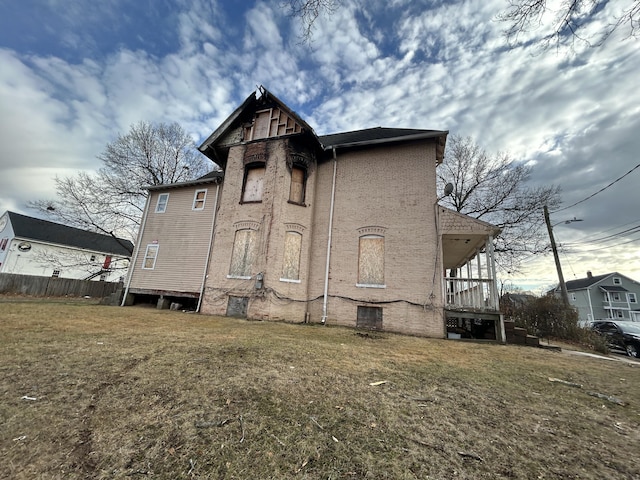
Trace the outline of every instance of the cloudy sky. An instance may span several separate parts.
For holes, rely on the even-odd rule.
[[[264,85],[309,122],[318,135],[378,126],[445,130],[473,138],[490,152],[504,151],[535,166],[531,184],[560,184],[564,208],[580,201],[618,179],[640,163],[640,40],[628,39],[626,31],[618,31],[601,46],[593,49],[579,42],[571,49],[541,51],[532,41],[508,49],[502,34],[505,25],[495,19],[507,6],[506,0],[398,0],[344,1],[341,9],[317,21],[312,44],[300,43],[299,26],[281,6],[281,1],[189,0],[111,0],[105,3],[86,0],[26,0],[0,2],[0,209],[32,214],[25,204],[30,200],[55,197],[54,178],[97,169],[103,147],[138,121],[179,122],[198,142],[203,140],[259,85]],[[640,167],[588,201],[552,214],[566,280],[618,270],[640,282]],[[551,255],[527,258],[520,274],[502,273],[502,281],[538,291],[558,281]],[[592,19],[593,28],[605,25],[618,2],[611,2]],[[584,221],[567,224],[561,222],[576,217]]]

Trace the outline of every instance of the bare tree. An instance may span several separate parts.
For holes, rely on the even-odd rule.
[[[508,271],[516,271],[523,257],[528,254],[548,251],[548,240],[544,226],[543,205],[556,206],[560,203],[559,194],[561,188],[555,185],[536,187],[526,185],[531,173],[531,167],[515,161],[506,153],[490,155],[469,137],[465,138],[453,135],[448,139],[444,162],[438,167],[437,176],[440,192],[448,182],[453,186],[452,194],[439,199],[442,205],[462,213],[488,222],[502,228],[502,233],[495,241],[495,249],[500,267]]]
[[[281,2],[281,7],[288,9],[290,17],[299,18],[301,22],[301,36],[303,43],[307,43],[311,41],[312,37],[314,24],[319,16],[323,14],[331,14],[335,12],[342,0],[289,0]]]
[[[535,31],[541,32],[533,40],[545,49],[553,45],[560,46],[572,46],[576,40],[592,46],[599,46],[617,29],[626,28],[629,37],[637,37],[640,33],[640,0],[509,0],[509,7],[502,13],[497,15],[497,19],[506,23],[507,27],[504,33],[508,43],[512,46],[518,44],[521,38]],[[304,42],[309,42],[312,36],[314,23],[321,14],[335,12],[345,0],[288,0],[281,3],[284,8],[288,8],[291,16],[299,18],[302,23],[301,36]],[[595,22],[598,15],[603,24],[590,33],[586,33]]]
[[[546,0],[510,0],[510,7],[497,18],[509,25],[504,33],[509,44],[514,45],[519,43],[520,39],[535,31],[540,32],[534,40],[544,48],[554,45],[558,48],[564,46],[572,46],[576,40],[591,46],[601,45],[615,30],[625,28],[629,37],[637,37],[640,32],[640,0],[557,0],[553,2]],[[589,30],[596,20],[599,15],[605,23],[596,30]]]
[[[83,229],[112,235],[135,241],[147,194],[144,187],[190,180],[205,174],[213,168],[196,149],[192,139],[177,123],[167,124],[154,124],[146,122],[140,122],[132,126],[127,134],[121,135],[113,142],[108,144],[103,152],[97,157],[103,164],[96,174],[81,172],[74,176],[55,178],[58,199],[54,200],[40,200],[30,203],[30,207],[45,213],[52,220]]]

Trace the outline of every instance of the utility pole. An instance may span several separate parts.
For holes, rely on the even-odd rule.
[[[567,288],[564,279],[556,245],[551,224],[547,204],[544,207],[544,216],[550,239],[552,249],[556,266],[560,286],[562,299],[565,305],[568,306],[570,305]]]

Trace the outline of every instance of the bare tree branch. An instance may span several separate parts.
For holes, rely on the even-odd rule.
[[[451,195],[440,200],[442,205],[468,215],[496,225],[503,229],[502,233],[495,241],[495,248],[500,266],[510,271],[517,270],[523,255],[543,252],[548,249],[548,241],[544,228],[542,209],[544,205],[558,205],[560,188],[556,186],[531,187],[527,185],[532,168],[514,161],[505,153],[489,155],[469,137],[465,138],[453,135],[449,138],[444,163],[438,167],[437,175],[440,192],[448,182],[453,185],[453,191]]]

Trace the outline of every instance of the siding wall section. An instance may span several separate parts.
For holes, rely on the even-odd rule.
[[[217,186],[213,184],[181,187],[158,191],[152,191],[146,225],[139,242],[139,252],[130,285],[130,289],[167,290],[165,291],[196,293],[200,291],[207,255],[214,213],[214,209]],[[156,242],[159,247],[155,268],[151,270],[142,268],[146,246]],[[207,192],[204,209],[200,210],[192,210],[195,192],[206,188]],[[158,196],[163,193],[170,193],[166,210],[163,214],[155,212]]]

